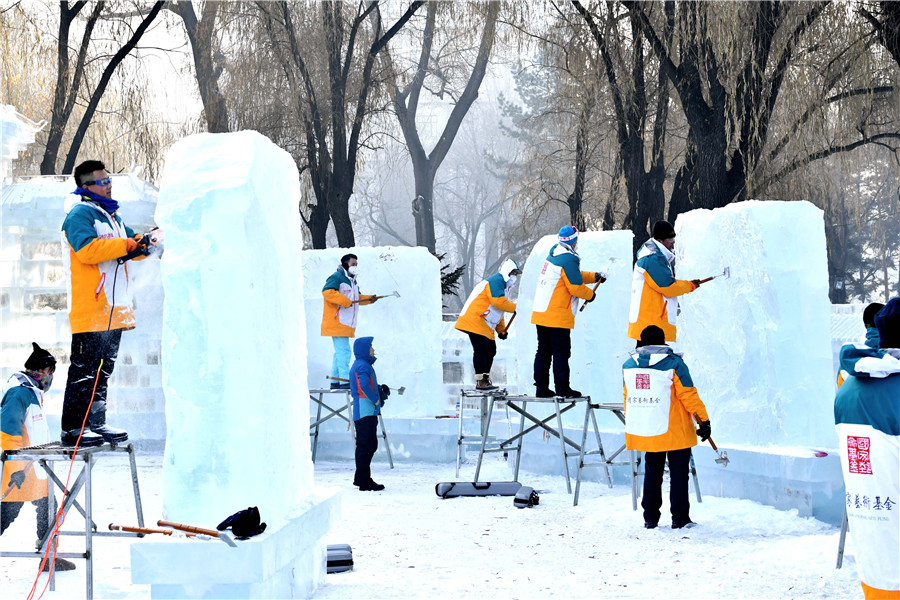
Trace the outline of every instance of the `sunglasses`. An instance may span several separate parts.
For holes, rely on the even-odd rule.
[[[111,179],[107,177],[107,178],[100,179],[91,181],[87,181],[83,183],[84,186],[97,185],[102,186],[106,186],[111,185]]]

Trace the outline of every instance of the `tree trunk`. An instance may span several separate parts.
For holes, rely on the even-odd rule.
[[[416,244],[425,247],[432,253],[436,253],[436,243],[434,221],[433,196],[434,184],[434,174],[430,171],[428,163],[423,164],[414,160],[413,165],[416,197],[413,201],[412,208],[416,231]]]

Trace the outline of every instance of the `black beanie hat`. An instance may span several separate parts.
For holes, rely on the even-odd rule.
[[[879,333],[880,343],[880,348],[900,348],[900,296],[890,300],[874,317],[874,321]]]
[[[665,240],[673,238],[676,236],[674,228],[670,223],[664,220],[660,220],[654,224],[652,233],[654,238],[658,240]]]
[[[640,341],[638,347],[652,345],[665,345],[665,336],[663,330],[657,326],[651,325],[641,331]]]
[[[33,342],[33,352],[26,361],[24,365],[26,369],[36,371],[51,366],[55,366],[57,360],[48,351],[41,348],[38,344]]]
[[[875,321],[874,320],[875,316],[885,305],[877,302],[873,302],[867,306],[864,310],[863,315],[863,322],[866,327],[870,327],[874,326]]]

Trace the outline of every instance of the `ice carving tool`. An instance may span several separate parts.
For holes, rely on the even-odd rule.
[[[179,537],[196,538],[199,540],[211,540],[212,538],[204,534],[182,532],[169,529],[159,529],[140,527],[118,525],[110,523],[108,527],[110,531],[119,531],[143,534],[159,534],[168,535],[174,537]]]
[[[730,461],[727,456],[727,452],[723,450],[719,451],[716,445],[711,436],[707,438],[713,450],[717,453],[717,457],[714,462],[722,465],[726,468]],[[702,421],[698,415],[694,412],[693,417],[698,425],[702,423]]]
[[[512,324],[516,317],[517,313],[518,312],[514,311],[509,321],[506,325],[505,328],[505,332],[508,333]]]
[[[615,257],[611,257],[608,262],[604,270],[600,272],[601,276],[604,281],[608,279],[609,272],[612,266],[615,261]],[[603,281],[597,281],[594,285],[592,289],[595,293],[599,286]],[[581,305],[578,312],[582,312],[584,310],[588,303],[586,302]]]
[[[725,267],[722,273],[714,276],[708,277],[704,279],[700,280],[700,284],[702,284],[712,280],[719,277],[724,277],[729,280],[730,276],[730,267]]]
[[[375,295],[373,300],[372,301],[388,297],[398,297],[399,299],[400,295],[399,292],[395,290],[395,291],[390,294],[386,295]],[[358,303],[362,300],[355,300],[351,302],[354,303]]]
[[[345,378],[335,377],[328,375],[326,379],[349,383],[351,381]],[[398,392],[399,395],[403,395],[405,391],[405,386],[401,386],[400,388],[388,388]],[[347,390],[342,390],[345,391]]]
[[[235,547],[237,546],[235,542],[229,534],[223,531],[205,529],[187,525],[160,520],[156,524],[161,527],[170,527],[176,530],[205,535],[212,537],[217,537],[231,547]]]

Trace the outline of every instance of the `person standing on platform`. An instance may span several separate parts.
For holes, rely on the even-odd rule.
[[[585,284],[605,281],[605,274],[580,270],[580,258],[577,253],[578,231],[575,227],[565,226],[560,229],[557,244],[552,247],[542,267],[535,294],[531,322],[536,325],[538,340],[533,372],[536,397],[554,397],[577,398],[583,395],[570,387],[570,371],[568,361],[571,354],[571,331],[574,327],[575,317],[578,310],[578,297],[590,303],[595,297],[595,292]],[[549,387],[549,376],[552,361],[555,391]]]
[[[667,460],[670,474],[670,508],[673,529],[693,526],[690,516],[689,489],[689,467],[692,447],[696,445],[698,434],[703,442],[711,436],[711,427],[706,409],[695,388],[687,366],[681,357],[665,344],[664,330],[656,326],[649,326],[642,331],[635,353],[623,364],[626,450],[645,451],[645,476],[641,503],[645,528],[652,529],[657,527],[661,515],[663,474]],[[699,429],[695,430],[692,415],[697,415],[701,422]]]
[[[9,378],[0,406],[0,450],[7,451],[51,442],[48,427],[43,410],[43,395],[51,386],[57,360],[47,351],[33,342],[33,351],[25,363],[23,370],[15,373]],[[25,502],[30,502],[37,508],[37,535],[39,540],[43,540],[50,528],[51,515],[56,512],[47,476],[37,464],[24,461],[8,461],[4,463],[2,482],[0,480],[0,536],[17,517]],[[54,564],[54,570],[63,571],[73,570],[76,566],[71,562],[58,557]],[[49,570],[49,562],[45,562],[44,571]]]
[[[674,272],[674,260],[675,232],[673,226],[666,221],[659,221],[654,224],[652,238],[645,242],[638,252],[633,274],[629,320],[627,334],[631,339],[640,340],[641,332],[648,326],[653,325],[662,329],[667,342],[676,342],[676,319],[678,311],[677,297],[691,292],[700,286],[700,280],[676,280]]]
[[[880,340],[880,350],[863,345],[845,345],[840,352],[841,368],[849,374],[835,397],[834,413],[845,491],[845,507],[850,529],[853,535],[859,575],[866,600],[900,597],[900,470],[900,298],[892,298],[874,317]]]
[[[361,337],[354,342],[354,354],[356,358],[350,372],[351,385],[350,390],[353,401],[353,416],[356,435],[355,463],[356,467],[353,484],[363,491],[381,491],[386,487],[374,481],[371,476],[371,461],[378,447],[377,434],[378,418],[390,391],[386,385],[379,385],[373,366],[376,360],[372,337]]]
[[[521,271],[513,259],[505,259],[501,265],[499,271],[478,284],[470,294],[457,320],[455,328],[468,334],[473,348],[473,360],[476,382],[476,390],[487,391],[498,389],[491,381],[490,372],[497,347],[494,337],[495,332],[502,341],[508,338],[504,313],[514,313],[517,305],[509,300],[510,293],[516,283]]]
[[[330,387],[334,389],[350,389],[349,383],[335,380],[335,378],[349,380],[349,366],[352,358],[349,339],[355,337],[355,329],[357,325],[358,306],[375,303],[377,296],[360,294],[357,282],[358,258],[353,254],[346,254],[341,259],[341,263],[337,270],[328,277],[322,291],[324,301],[321,336],[332,338],[334,350],[331,373],[332,381]]]
[[[69,320],[72,332],[71,359],[65,390],[61,422],[61,441],[72,446],[81,434],[80,446],[96,446],[105,442],[118,443],[128,439],[127,431],[106,425],[108,380],[112,375],[123,331],[135,328],[135,317],[132,309],[131,280],[128,264],[119,264],[117,260],[138,249],[141,237],[125,224],[119,210],[119,203],[112,198],[112,184],[103,162],[91,160],[78,164],[73,173],[78,188],[66,199],[67,214],[62,226],[63,261],[69,278]],[[82,431],[86,413],[89,431]]]

